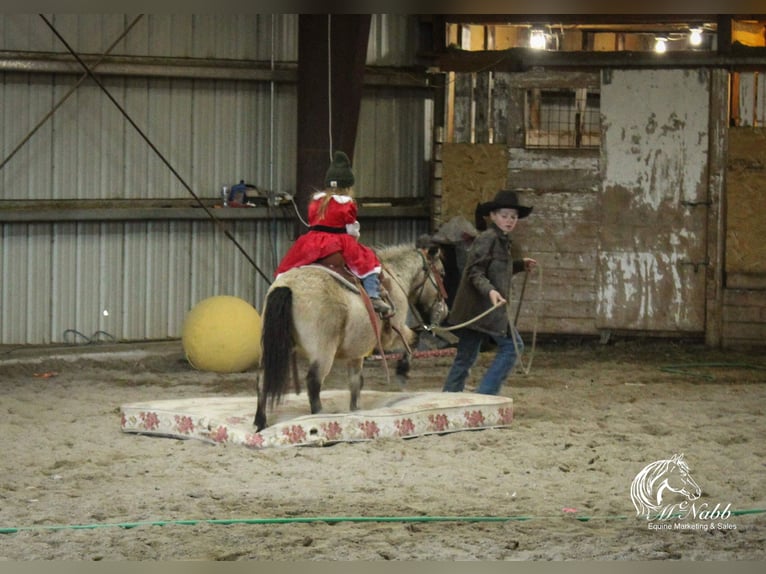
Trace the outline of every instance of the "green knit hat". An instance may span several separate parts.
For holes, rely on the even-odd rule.
[[[325,175],[325,188],[351,188],[354,184],[355,179],[351,167],[351,163],[347,155],[341,151],[334,152],[334,158]]]

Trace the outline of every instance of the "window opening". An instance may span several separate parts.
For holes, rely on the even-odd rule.
[[[586,88],[572,89],[560,88],[562,89],[530,89],[526,91],[525,118],[526,131],[525,136],[525,147],[530,148],[559,149],[598,149],[600,145],[600,94],[598,90]]]

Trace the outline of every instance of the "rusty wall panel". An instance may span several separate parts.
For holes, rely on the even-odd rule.
[[[709,128],[709,72],[702,70],[616,70],[605,75],[601,100],[604,131],[603,156],[602,230],[600,238],[598,325],[602,328],[676,332],[683,331],[704,332],[706,243],[705,232],[708,173],[707,169]]]

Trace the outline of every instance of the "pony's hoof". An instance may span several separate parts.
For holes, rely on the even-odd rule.
[[[256,433],[261,432],[267,426],[266,422],[265,417],[260,417],[257,413],[254,420],[254,425],[256,429]]]

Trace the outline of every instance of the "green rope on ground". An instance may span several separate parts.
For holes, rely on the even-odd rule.
[[[707,368],[738,368],[743,369],[766,370],[766,365],[759,365],[744,363],[710,362],[704,363],[696,363],[673,365],[668,365],[659,368],[662,371],[676,374],[691,375],[695,375],[710,380],[715,380],[714,375],[707,373],[698,373],[692,372],[692,369]]]
[[[636,517],[624,515],[590,516],[562,514],[554,516],[528,516],[524,515],[514,516],[380,516],[364,517],[360,516],[320,517],[264,518],[218,519],[197,519],[163,520],[130,522],[63,525],[46,525],[11,527],[0,527],[0,534],[13,534],[25,531],[88,530],[107,528],[115,528],[130,529],[143,526],[212,525],[259,525],[309,523],[324,523],[333,524],[343,522],[368,523],[385,523],[400,522],[404,523],[427,522],[519,522],[543,519],[552,519],[569,518],[583,522],[600,519],[607,520],[625,520]],[[766,509],[730,510],[732,516],[766,513]]]

